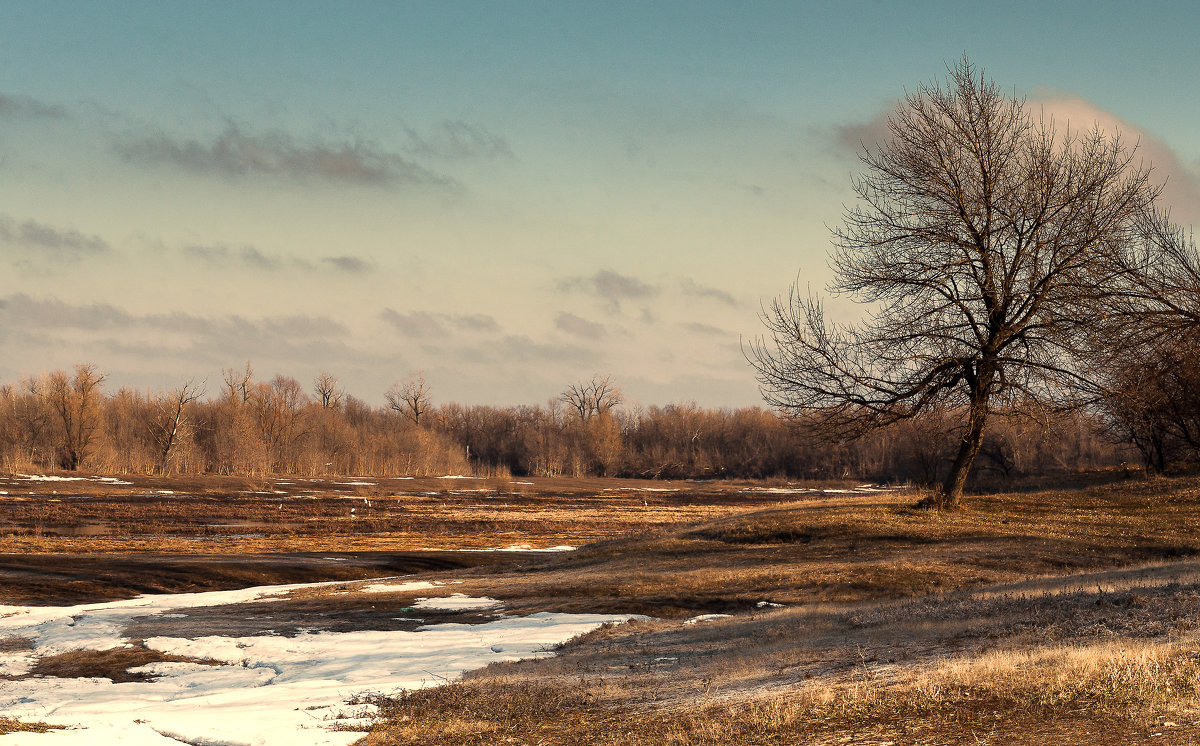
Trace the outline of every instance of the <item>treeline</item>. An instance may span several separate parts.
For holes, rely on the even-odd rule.
[[[0,386],[0,467],[12,472],[51,469],[87,469],[110,474],[357,475],[397,476],[449,474],[669,478],[844,478],[935,483],[957,447],[952,412],[909,420],[850,443],[821,441],[803,422],[785,420],[762,408],[710,409],[687,403],[645,407],[626,406],[611,380],[599,377],[571,386],[544,406],[434,406],[424,378],[419,375],[389,389],[385,406],[375,407],[345,393],[331,374],[321,374],[308,389],[294,378],[278,375],[268,381],[256,381],[250,365],[241,370],[226,369],[220,393],[210,397],[195,381],[162,392],[103,391],[104,375],[89,364]],[[1001,478],[1111,466],[1128,457],[1128,451],[1103,436],[1114,429],[1095,415],[1079,413],[1040,423],[1027,417],[1001,417],[989,433],[982,452],[983,474]]]

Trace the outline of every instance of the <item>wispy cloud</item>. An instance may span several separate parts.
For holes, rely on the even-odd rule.
[[[373,267],[373,263],[362,258],[349,255],[340,255],[342,256],[323,257],[321,262],[343,272],[354,274],[365,273]]]
[[[642,300],[657,296],[660,292],[660,288],[642,281],[634,277],[620,274],[610,270],[603,270],[587,277],[571,277],[560,279],[557,284],[559,290],[565,292],[583,292],[605,300],[614,307],[618,307],[623,300]]]
[[[410,143],[407,151],[416,156],[453,160],[486,159],[490,160],[511,159],[514,155],[506,139],[479,126],[456,120],[442,122],[427,135],[422,135],[410,127],[404,127]]]
[[[303,272],[312,272],[327,268],[331,268],[347,274],[361,274],[371,269],[375,264],[366,258],[349,255],[324,257],[315,263],[298,257],[269,253],[252,246],[233,247],[222,244],[211,245],[190,245],[183,248],[182,253],[190,258],[215,266],[226,267],[237,265],[243,268],[264,272],[276,272],[284,270],[291,270]]]
[[[690,278],[680,278],[680,288],[684,295],[690,297],[714,300],[731,307],[736,307],[740,305],[734,295],[713,286],[702,285]]]
[[[213,174],[229,178],[264,176],[381,186],[402,185],[452,189],[457,187],[451,178],[431,171],[412,159],[360,141],[336,143],[297,143],[291,135],[277,131],[260,134],[248,133],[235,124],[228,124],[224,131],[211,140],[179,139],[164,133],[122,140],[115,145],[117,154],[127,162],[141,164],[166,164],[197,173]]]
[[[84,234],[76,230],[59,228],[33,220],[18,221],[8,216],[0,216],[0,242],[30,252],[39,252],[47,257],[57,261],[76,261],[86,256],[104,254],[111,251],[109,244],[98,236]]]
[[[479,333],[496,333],[500,331],[500,326],[493,317],[483,314],[468,314],[462,315],[414,311],[402,313],[390,308],[385,308],[380,314],[380,318],[407,336],[418,338],[438,337],[447,335],[451,331]]]
[[[290,315],[251,319],[237,315],[205,317],[181,312],[150,314],[133,314],[115,305],[101,303],[85,304],[72,304],[53,298],[39,300],[25,294],[14,294],[0,299],[0,316],[27,329],[99,331],[103,330],[122,331],[141,328],[216,340],[286,338],[296,339],[341,337],[348,332],[345,326],[329,317],[305,315]]]
[[[558,314],[555,321],[555,325],[558,329],[571,335],[587,339],[600,339],[607,333],[604,325],[590,321],[574,314],[565,311]]]
[[[0,93],[0,118],[60,119],[68,116],[65,107],[55,104],[49,104],[28,96],[17,94],[6,94]]]
[[[860,153],[865,149],[874,149],[888,142],[891,136],[888,126],[888,120],[895,108],[889,108],[879,112],[869,120],[844,124],[835,127],[833,131],[833,142],[842,150],[854,153]]]
[[[695,334],[707,336],[715,336],[728,337],[733,335],[727,330],[711,325],[695,322],[687,322],[681,324],[681,328],[690,334]]]

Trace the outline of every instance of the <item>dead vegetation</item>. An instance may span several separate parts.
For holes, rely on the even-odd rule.
[[[162,653],[138,646],[99,650],[75,650],[60,654],[41,657],[27,674],[8,678],[14,681],[34,677],[79,678],[105,678],[117,683],[153,681],[157,676],[150,671],[137,670],[150,664],[167,662],[206,665],[218,665],[215,661]]]
[[[600,630],[566,645],[555,659],[495,665],[450,686],[417,692],[384,703],[383,717],[365,744],[690,744],[876,743],[933,744],[1194,743],[1200,734],[1200,562],[1190,559],[1200,547],[1200,479],[1159,480],[974,497],[963,510],[936,515],[910,509],[911,496],[839,496],[723,518],[595,545],[566,556],[489,570],[488,589],[508,605],[573,610],[621,610],[659,618]],[[703,611],[732,613],[732,617],[684,626],[679,619]]]

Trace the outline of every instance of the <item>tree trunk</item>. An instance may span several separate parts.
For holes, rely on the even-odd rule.
[[[958,452],[947,477],[940,492],[930,498],[922,501],[922,506],[940,510],[953,509],[957,506],[961,497],[972,465],[982,445],[985,427],[989,412],[987,400],[972,402],[970,410],[968,429],[963,436]]]

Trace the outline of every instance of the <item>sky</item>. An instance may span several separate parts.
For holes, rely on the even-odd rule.
[[[162,390],[194,377],[217,395],[223,370],[251,363],[258,379],[293,376],[307,386],[322,370],[337,376],[349,394],[379,405],[388,386],[422,370],[436,403],[541,404],[591,375],[610,375],[630,404],[738,407],[762,403],[742,346],[762,332],[761,308],[794,284],[819,291],[829,282],[830,233],[854,198],[850,186],[861,144],[907,91],[940,75],[964,54],[1034,110],[1074,126],[1118,128],[1153,165],[1175,217],[1189,225],[1200,217],[1200,62],[1194,52],[1200,7],[1189,3],[783,2],[779,3],[637,2],[59,2],[0,3],[0,383],[88,362],[107,374],[106,389]],[[833,302],[832,313],[853,317],[856,309]]]

